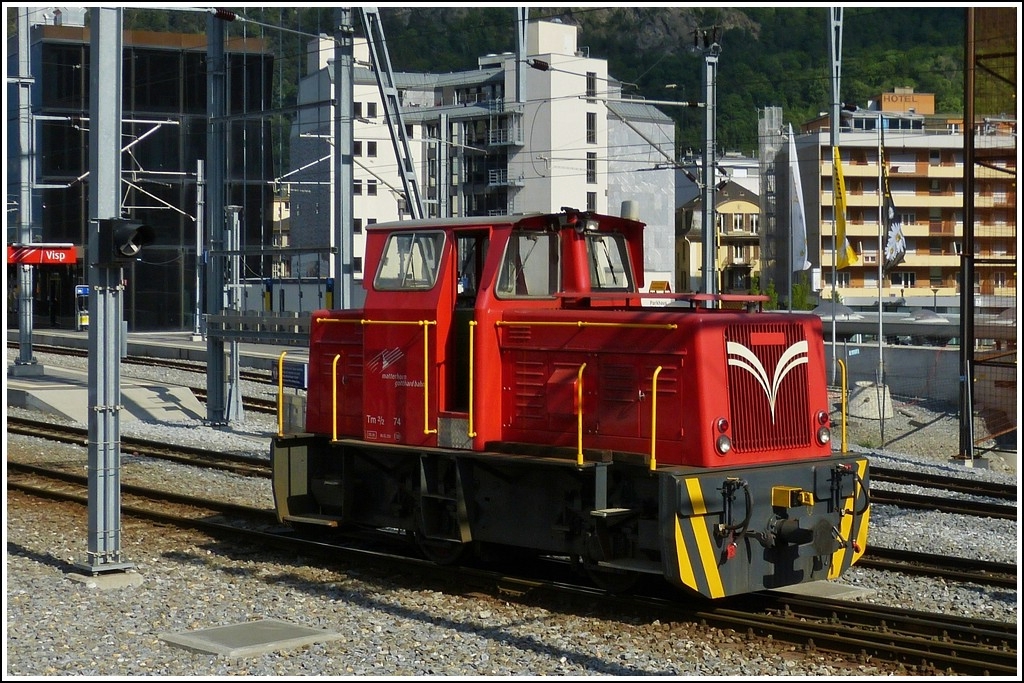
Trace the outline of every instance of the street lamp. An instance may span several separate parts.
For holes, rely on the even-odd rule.
[[[933,311],[937,313],[937,297],[938,287],[932,287],[931,290],[933,293]]]

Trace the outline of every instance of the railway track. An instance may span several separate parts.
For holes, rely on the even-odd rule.
[[[549,594],[588,602],[599,595],[601,600],[667,623],[684,621],[743,635],[773,648],[787,642],[806,652],[825,651],[841,653],[859,661],[884,662],[895,672],[904,671],[920,674],[999,675],[1016,674],[1017,625],[839,601],[765,592],[714,605],[661,597],[609,596],[594,588],[551,578],[519,577],[478,567],[439,567],[411,557],[373,547],[314,542],[279,531],[273,511],[133,485],[123,489],[122,513],[161,524],[195,529],[211,535],[268,548],[321,557],[333,562],[368,561],[379,567],[382,561],[431,581],[459,583],[456,590],[465,591],[469,585],[501,597]],[[86,476],[8,461],[8,490],[82,505],[88,503]]]
[[[879,547],[869,545],[860,563],[862,567],[927,576],[944,579],[1011,588],[1016,586],[1017,566],[1013,564]],[[267,478],[271,476],[269,461],[230,453],[214,453],[204,449],[169,445],[165,443],[133,438],[122,438],[121,444],[122,452],[135,456],[162,459],[182,464],[225,471],[248,476]],[[87,446],[88,430],[79,427],[52,424],[45,422],[10,416],[7,423],[9,432]],[[877,499],[874,491],[871,498]]]
[[[121,364],[165,368],[205,375],[207,371],[205,363],[190,361],[160,358],[148,356],[127,356],[120,359]],[[40,353],[46,353],[74,357],[88,357],[88,350],[74,347],[37,344],[32,344],[32,351]],[[271,373],[266,371],[241,369],[238,374],[241,379],[258,383],[273,384]],[[20,348],[20,342],[8,341],[8,348]]]
[[[998,503],[951,498],[944,494],[930,495],[871,489],[872,503],[893,505],[906,508],[934,510],[951,513],[1002,519],[1016,519],[1018,512],[1016,505],[1006,505]],[[88,436],[87,429],[52,424],[23,418],[8,417],[8,431],[33,436],[39,436],[77,443],[86,443]],[[994,484],[987,482],[967,482],[976,494],[1011,500],[1016,498],[1016,486]],[[158,458],[161,448],[167,451],[166,444],[138,439],[122,438],[122,447],[127,450],[148,451]],[[892,470],[886,472],[881,480],[895,483],[919,485],[928,480],[917,473]],[[271,413],[277,412],[275,401],[248,399],[245,405],[255,410]],[[872,470],[872,482],[876,478]],[[906,473],[906,478],[899,477]]]
[[[215,453],[202,448],[174,445],[156,441],[122,436],[120,443],[122,454],[127,453],[135,456],[156,458],[189,465],[232,472],[249,476],[271,477],[269,459],[260,460],[249,456],[219,452]],[[7,417],[7,432],[85,446],[88,446],[88,429],[70,425],[62,425],[12,416]]]
[[[876,482],[889,482],[904,485],[915,485],[930,488],[941,489],[945,491],[1017,501],[1017,484],[1006,484],[919,472],[881,467],[871,465],[871,481]]]

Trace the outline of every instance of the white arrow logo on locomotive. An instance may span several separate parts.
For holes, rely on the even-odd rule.
[[[742,344],[731,341],[727,342],[728,365],[745,369],[753,375],[763,389],[769,401],[773,425],[775,421],[775,407],[779,389],[782,381],[791,370],[799,365],[808,363],[807,351],[808,347],[806,340],[793,343],[780,357],[774,369],[774,376],[770,378],[761,361],[750,349]]]
[[[371,371],[378,372],[382,372],[392,365],[400,360],[404,357],[403,351],[397,347],[390,349],[385,349],[379,352],[370,362],[368,366]]]

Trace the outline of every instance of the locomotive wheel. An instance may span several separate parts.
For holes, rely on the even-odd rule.
[[[455,541],[434,539],[428,538],[422,533],[416,533],[416,543],[423,554],[431,561],[439,565],[451,565],[460,561],[466,550],[467,544]]]
[[[602,567],[594,563],[585,561],[582,565],[587,576],[596,586],[609,593],[617,594],[628,592],[635,587],[639,579],[639,573],[631,571]]]

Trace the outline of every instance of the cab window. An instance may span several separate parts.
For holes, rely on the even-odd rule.
[[[630,269],[626,244],[623,235],[615,233],[592,233],[587,235],[587,246],[591,286],[592,290],[617,291],[632,291],[632,274]]]
[[[541,231],[515,230],[512,234],[507,245],[495,293],[500,298],[533,297],[551,297],[558,291],[560,284],[560,267],[558,233]]]
[[[419,290],[432,288],[437,280],[444,241],[444,233],[440,231],[418,232],[390,234],[385,246],[380,264],[374,280],[374,288],[381,290]]]

